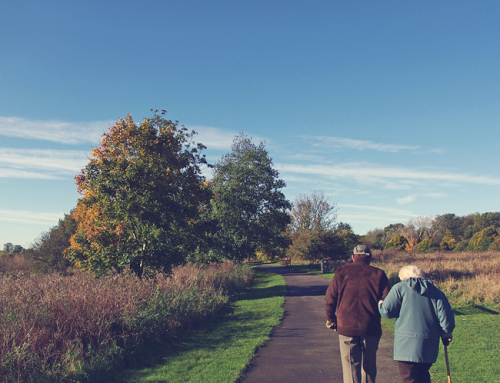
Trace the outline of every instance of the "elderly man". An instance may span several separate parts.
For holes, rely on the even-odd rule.
[[[354,249],[352,258],[353,262],[338,268],[331,283],[328,288],[325,298],[326,304],[327,327],[338,331],[344,383],[375,383],[377,371],[376,364],[376,354],[382,332],[378,307],[378,302],[386,297],[390,289],[390,285],[387,277],[383,270],[369,265],[373,256],[367,245],[357,245]]]
[[[394,350],[394,358],[398,363],[401,381],[405,383],[431,383],[429,371],[431,366],[437,359],[439,348],[439,339],[441,338],[444,345],[448,345],[451,340],[455,324],[453,311],[445,295],[429,280],[425,279],[425,275],[417,266],[409,265],[402,268],[399,273],[400,283],[395,284],[384,301],[380,302],[379,309],[382,316],[386,318],[397,318],[395,325]]]

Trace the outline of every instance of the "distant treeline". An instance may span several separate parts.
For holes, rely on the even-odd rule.
[[[500,212],[489,212],[484,214],[475,213],[464,216],[458,216],[454,214],[445,214],[434,217],[419,217],[409,220],[406,225],[401,223],[392,224],[382,229],[375,229],[368,232],[362,239],[367,244],[375,249],[393,249],[405,251],[415,251],[424,252],[440,250],[445,251],[471,251],[500,250]]]

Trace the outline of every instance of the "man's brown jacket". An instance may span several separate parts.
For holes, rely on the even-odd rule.
[[[384,271],[378,268],[369,265],[370,257],[354,256],[354,262],[337,269],[326,293],[325,300],[326,315],[328,320],[337,324],[337,331],[340,335],[349,336],[375,336],[382,334],[378,302],[386,297],[390,289],[390,284]]]

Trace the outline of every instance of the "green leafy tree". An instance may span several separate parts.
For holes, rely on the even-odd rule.
[[[385,248],[386,249],[391,249],[403,251],[408,243],[407,239],[402,235],[400,234],[396,234],[386,243]]]
[[[293,258],[311,261],[317,261],[324,258],[335,259],[344,259],[348,257],[357,240],[357,236],[354,234],[350,225],[342,222],[336,224],[336,205],[328,200],[321,191],[314,191],[309,195],[300,194],[294,202],[291,214],[291,222],[289,228],[289,236],[291,244],[287,251],[287,255]]]
[[[478,250],[483,251],[488,249],[490,245],[495,239],[497,236],[497,232],[494,227],[488,227],[474,234],[470,240],[468,246],[468,250]]]
[[[426,237],[416,245],[415,250],[415,251],[420,252],[430,252],[435,250],[436,248],[436,246],[433,241],[431,237]]]
[[[488,250],[499,251],[500,251],[500,235],[498,236],[496,236],[492,242],[490,244]]]
[[[439,245],[440,249],[441,250],[445,251],[450,250],[454,250],[459,242],[460,242],[460,239],[455,238],[452,233],[451,230],[447,229]]]
[[[285,182],[279,178],[279,173],[274,167],[263,142],[256,146],[249,137],[242,133],[234,139],[231,152],[223,156],[214,166],[214,176],[210,183],[214,196],[211,202],[211,209],[210,216],[217,225],[217,229],[213,236],[215,257],[239,260],[253,257],[256,251],[265,251],[269,253],[278,252],[286,245],[285,230],[291,219],[287,212],[291,207],[290,202],[286,199],[282,191],[285,186]]]
[[[353,249],[357,244],[361,242],[361,238],[358,234],[357,236],[352,229],[351,225],[347,224],[348,223],[339,222],[334,231],[335,235],[337,239],[337,259],[348,259],[352,254]]]
[[[182,264],[188,255],[197,245],[197,240],[203,230],[199,220],[200,212],[209,202],[211,192],[205,186],[200,166],[206,163],[205,157],[198,153],[206,147],[193,142],[194,131],[190,132],[184,127],[163,117],[166,111],[154,111],[154,116],[137,125],[129,114],[125,120],[121,119],[104,135],[100,146],[92,150],[90,160],[86,167],[75,177],[78,191],[82,195],[72,216],[77,221],[77,232],[70,238],[71,246],[64,254],[78,267],[102,274],[113,268],[119,270],[127,266],[140,277],[145,270],[156,271],[169,271],[173,265]]]
[[[59,220],[59,223],[48,231],[43,233],[35,241],[26,253],[34,260],[33,267],[36,271],[45,273],[54,272],[63,273],[71,266],[71,262],[64,256],[64,252],[70,245],[70,237],[76,233],[77,225],[71,214],[65,214],[63,218]]]
[[[384,234],[383,229],[376,228],[367,232],[362,238],[361,241],[372,249],[376,249],[380,250],[384,249],[385,242],[384,239]]]
[[[456,245],[453,250],[455,252],[467,251],[469,243],[469,240],[464,238],[461,238]]]
[[[311,230],[303,230],[293,233],[291,246],[287,249],[287,256],[296,259],[311,261],[317,261],[324,258],[329,258],[334,259],[338,256],[341,244],[335,234],[332,230],[327,231]]]

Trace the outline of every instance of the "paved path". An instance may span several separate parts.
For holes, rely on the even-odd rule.
[[[324,308],[324,298],[329,282],[324,278],[294,271],[287,267],[264,267],[272,271],[283,275],[287,284],[287,290],[284,308],[285,314],[283,321],[273,332],[270,340],[264,347],[260,348],[247,371],[242,383],[282,382],[293,383],[305,383],[342,382],[342,371],[337,333],[325,327],[326,319]],[[400,383],[397,363],[392,360],[392,335],[385,332],[379,346],[377,357],[378,373],[376,382],[385,383]]]

